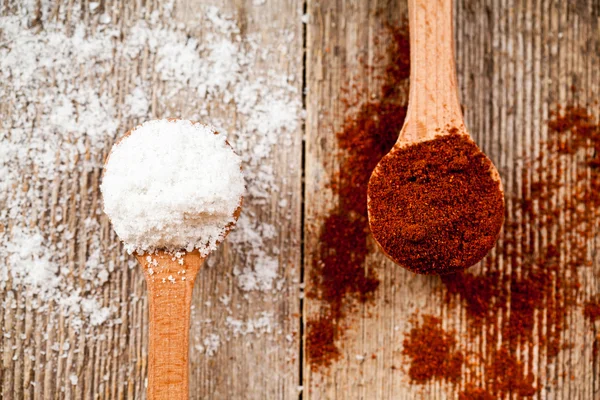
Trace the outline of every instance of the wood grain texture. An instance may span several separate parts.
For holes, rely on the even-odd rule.
[[[520,186],[522,157],[536,150],[547,134],[545,124],[552,106],[577,98],[581,104],[600,98],[600,2],[596,0],[559,1],[549,0],[457,0],[454,4],[457,73],[460,98],[469,132],[499,168],[508,194]],[[297,399],[300,367],[298,287],[300,272],[302,135],[297,131],[291,143],[281,144],[267,163],[278,172],[280,189],[266,204],[249,206],[257,217],[278,226],[278,236],[269,239],[268,246],[278,246],[283,289],[279,294],[240,291],[233,276],[233,262],[238,256],[226,242],[197,275],[190,335],[190,398],[223,399]],[[120,249],[106,217],[100,218],[102,250],[116,267],[102,291],[102,299],[117,301],[120,323],[96,327],[87,335],[71,329],[68,317],[55,321],[33,309],[32,300],[9,288],[0,293],[5,306],[0,309],[0,399],[144,399],[146,390],[148,305],[142,272]],[[321,220],[336,200],[326,186],[338,167],[335,133],[340,128],[346,112],[338,94],[352,78],[373,92],[379,89],[373,74],[359,60],[371,61],[384,50],[385,23],[395,24],[407,15],[405,1],[308,1],[307,50],[307,99],[305,182],[305,276],[310,270]],[[303,399],[455,399],[460,388],[447,384],[410,385],[406,372],[407,361],[401,354],[404,333],[410,329],[409,319],[415,312],[444,316],[444,327],[456,330],[463,348],[479,352],[481,343],[467,340],[465,310],[446,306],[441,299],[445,292],[438,278],[417,276],[394,266],[379,253],[370,255],[366,261],[376,267],[381,282],[374,303],[356,311],[349,322],[353,325],[342,344],[342,359],[323,373],[316,373],[303,364]],[[595,399],[600,397],[600,360],[596,353],[600,323],[591,324],[576,310],[569,317],[569,330],[564,333],[574,344],[550,364],[537,354],[536,365],[543,388],[537,399]],[[242,34],[258,33],[266,43],[280,46],[282,54],[270,54],[256,65],[288,72],[302,93],[302,1],[268,1],[263,6],[247,0],[212,3],[236,14]],[[59,213],[70,232],[84,232],[82,221],[101,212],[98,187],[101,170],[98,166],[90,171],[57,177],[46,187],[33,225],[54,223]],[[232,335],[220,341],[218,351],[210,358],[201,349],[209,335],[227,332],[230,320],[243,321],[260,316],[266,311],[278,325],[274,334]],[[152,72],[145,68],[152,60],[139,60],[137,65],[114,65],[113,73],[104,79],[103,88],[121,99],[132,86],[136,75],[151,79]],[[147,16],[160,5],[159,1],[108,0],[101,3],[115,26],[123,26],[142,13]],[[58,237],[48,239],[69,248],[63,264],[75,272],[85,260],[89,248],[85,235],[74,240]],[[600,291],[599,267],[597,261],[592,268],[581,270],[581,301]],[[201,1],[180,0],[172,18],[183,21],[193,21]],[[318,306],[309,299],[305,301],[304,318],[316,314]],[[98,16],[85,13],[81,18],[93,28]],[[288,42],[278,33],[283,26],[295,34]],[[169,110],[158,109],[153,103],[154,116],[169,115]],[[100,164],[112,144],[107,142],[104,153],[95,155]],[[80,2],[66,1],[60,7],[82,7]],[[286,211],[277,206],[281,199],[288,200]],[[73,386],[68,377],[74,373],[80,382]],[[201,39],[205,33],[200,27],[194,35]],[[580,89],[576,94],[569,89],[573,83]],[[129,121],[123,132],[140,121]],[[576,177],[577,164],[569,165]],[[236,306],[226,308],[222,300]],[[28,183],[37,184],[35,175]],[[48,219],[41,211],[50,210]]]
[[[118,304],[113,314],[116,323],[100,325],[82,333],[71,328],[68,317],[53,321],[44,313],[35,312],[22,294],[8,287],[0,293],[4,306],[0,310],[0,323],[3,335],[0,339],[0,399],[146,399],[148,363],[148,311],[147,288],[141,271],[134,258],[125,254],[102,210],[99,188],[101,166],[111,146],[110,140],[101,153],[91,155],[97,166],[90,171],[59,175],[44,189],[43,203],[31,225],[55,223],[54,216],[59,211],[68,230],[76,233],[74,238],[49,238],[55,243],[61,243],[69,249],[68,257],[59,261],[69,268],[75,289],[84,284],[75,278],[89,254],[83,227],[86,217],[100,218],[101,251],[114,266],[114,270],[99,296],[108,304]],[[277,235],[265,241],[266,252],[275,256],[279,264],[277,288],[274,292],[242,291],[234,277],[234,262],[244,255],[225,243],[207,261],[208,267],[201,270],[196,279],[190,335],[190,398],[231,399],[297,398],[299,379],[300,320],[299,315],[301,174],[302,134],[299,129],[278,139],[271,157],[262,161],[262,168],[273,169],[278,190],[265,200],[253,201],[250,195],[245,199],[244,212],[276,227]],[[297,102],[302,101],[302,42],[301,3],[294,1],[274,1],[267,5],[253,5],[259,1],[212,1],[223,13],[234,15],[241,34],[230,39],[244,41],[247,35],[258,37],[260,45],[267,49],[255,63],[243,66],[257,71],[256,76],[268,69],[285,75],[297,89]],[[160,1],[105,0],[93,13],[88,12],[87,1],[59,1],[49,12],[84,10],[81,19],[93,30],[100,14],[106,13],[114,27],[126,29],[137,19],[150,18],[155,10],[160,18],[167,18],[197,26],[191,35],[201,41],[211,34],[205,26],[198,26],[199,14],[208,2],[176,0],[173,15],[165,14]],[[156,97],[166,96],[154,69],[155,60],[142,51],[142,56],[126,66],[114,59],[110,76],[91,77],[118,99],[121,106],[127,93],[135,86],[136,78],[151,83],[153,100],[150,108],[153,117],[170,117],[193,112],[195,102],[204,100],[183,97],[163,107]],[[267,315],[266,331],[234,333],[229,320],[246,322]],[[233,103],[213,107],[213,117],[228,116],[234,129],[237,117]],[[203,347],[212,333],[219,335],[218,351],[208,355]],[[123,121],[116,138],[141,121]],[[78,384],[72,384],[72,376],[77,377]],[[24,308],[15,307],[21,303],[29,304]],[[46,219],[45,210],[53,217]]]
[[[135,255],[144,273],[148,291],[147,295],[149,306],[149,323],[148,328],[149,342],[148,347],[147,398],[151,400],[187,400],[189,395],[189,340],[191,305],[195,279],[206,258],[200,255],[198,251],[186,253],[179,258],[161,251],[151,256]]]
[[[454,22],[452,17],[453,1],[426,1],[408,0],[411,56],[411,69],[409,103],[405,124],[400,134],[399,142],[410,142],[433,139],[440,131],[444,131],[449,126],[459,126],[463,125],[462,114],[458,98],[456,79],[454,49]]]
[[[240,255],[232,250],[226,241],[223,246],[224,251],[206,261],[209,267],[201,270],[197,277],[192,316],[190,360],[191,364],[190,388],[191,398],[206,399],[294,399],[298,397],[300,362],[300,300],[301,212],[302,132],[298,128],[289,141],[284,137],[279,138],[269,158],[261,162],[260,168],[273,168],[275,176],[274,186],[269,188],[271,196],[266,201],[245,196],[241,219],[246,213],[256,220],[276,227],[277,235],[264,240],[264,250],[277,258],[279,265],[277,284],[281,289],[265,292],[240,290],[233,266]],[[279,74],[287,74],[289,80],[297,89],[298,102],[302,96],[302,68],[303,40],[301,17],[302,3],[296,0],[267,2],[240,0],[224,2],[214,0],[213,4],[223,11],[237,15],[237,23],[243,35],[257,35],[261,46],[270,50],[249,67],[250,76],[264,76],[264,71],[275,71]],[[181,20],[194,20],[194,14],[207,2],[188,0],[179,10]],[[215,334],[221,335],[219,350],[211,357],[207,357],[200,351],[206,339]],[[247,332],[255,327],[255,333],[238,333],[232,328],[239,322]],[[260,321],[266,317],[270,322],[270,327],[260,328]],[[231,112],[233,128],[239,115]],[[251,142],[249,148],[256,144]]]
[[[598,53],[600,34],[598,26],[600,3],[596,0],[565,2],[538,0],[497,0],[479,1],[459,0],[454,2],[454,19],[459,96],[464,112],[466,125],[473,138],[499,169],[507,193],[517,193],[522,183],[521,171],[525,158],[537,154],[547,134],[546,121],[557,104],[587,104],[599,98]],[[401,355],[404,334],[410,330],[410,318],[416,315],[431,314],[442,317],[444,329],[454,330],[462,348],[486,358],[484,338],[469,338],[466,314],[462,306],[447,306],[443,300],[446,291],[438,278],[413,275],[393,265],[377,252],[366,260],[376,268],[381,282],[373,304],[362,308],[346,321],[353,327],[341,344],[342,358],[327,370],[315,372],[305,365],[304,372],[305,399],[456,399],[465,382],[465,378],[457,385],[434,382],[424,385],[411,384],[407,374],[408,360]],[[307,67],[306,230],[305,267],[308,277],[318,245],[315,233],[336,200],[327,188],[339,165],[335,155],[337,148],[335,135],[346,115],[340,92],[353,77],[364,90],[364,101],[379,89],[374,79],[376,73],[362,66],[358,59],[362,56],[367,60],[383,48],[377,40],[384,36],[384,23],[396,23],[406,16],[406,4],[401,1],[349,1],[327,2],[307,1],[311,18],[307,33]],[[535,347],[518,354],[524,360],[533,360],[536,383],[541,389],[535,397],[541,399],[594,399],[600,396],[598,381],[598,357],[592,352],[597,343],[597,327],[584,320],[580,307],[574,307],[569,315],[565,341],[573,343],[573,348],[563,349],[555,360],[547,358]],[[578,296],[582,300],[600,291],[598,258],[594,256],[594,266],[580,270],[583,287]],[[494,251],[490,262],[474,267],[473,272],[485,274],[492,263],[504,274],[511,274],[510,262]],[[318,301],[307,299],[305,303],[305,320],[319,313]],[[580,164],[572,160],[567,168],[574,175]],[[580,89],[575,93],[569,88],[574,84]]]

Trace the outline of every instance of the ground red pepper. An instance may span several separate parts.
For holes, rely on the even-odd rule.
[[[535,357],[520,358],[522,354],[531,353],[534,343],[539,345],[537,352],[550,363],[567,343],[563,340],[567,314],[576,309],[580,268],[590,265],[591,241],[596,234],[600,212],[600,125],[584,107],[567,107],[554,111],[548,124],[549,132],[541,153],[528,163],[523,170],[520,188],[507,196],[505,229],[497,249],[483,261],[484,270],[444,276],[443,281],[447,290],[445,300],[448,305],[463,304],[468,318],[467,340],[480,342],[487,357],[472,363],[462,362],[464,386],[459,394],[460,400],[490,400],[512,396],[522,398],[532,397],[554,377],[537,377],[533,374]],[[376,275],[363,261],[369,251],[365,192],[371,170],[382,156],[391,148],[404,121],[406,86],[408,75],[408,37],[405,30],[396,30],[390,54],[396,57],[385,73],[381,97],[362,106],[348,118],[337,139],[344,156],[340,160],[340,175],[332,188],[339,198],[339,204],[326,219],[319,237],[321,245],[308,280],[308,296],[321,299],[321,317],[307,322],[306,353],[312,369],[325,366],[342,356],[335,342],[343,338],[345,325],[343,319],[353,301],[367,301],[379,284]],[[423,342],[432,341],[434,347],[452,340],[453,333],[428,335],[425,329],[419,339],[411,340],[408,331],[404,349],[408,358],[418,348],[427,353]],[[456,372],[462,370],[457,366],[443,374],[433,374],[427,381],[432,379],[456,382]],[[583,160],[576,176],[566,186],[568,167]],[[452,353],[465,354],[454,340]],[[336,280],[346,274],[351,277],[336,284]],[[391,366],[392,370],[400,371],[404,369]],[[355,104],[355,97],[346,100]]]
[[[466,272],[442,277],[447,290],[445,300],[450,306],[458,301],[465,306],[468,319],[467,340],[483,343],[486,357],[473,365],[476,369],[471,373],[460,398],[464,399],[479,398],[487,399],[504,398],[511,395],[520,398],[534,397],[543,386],[550,382],[534,375],[535,359],[529,356],[526,362],[520,358],[522,354],[531,352],[535,344],[541,357],[551,364],[562,349],[571,345],[565,341],[568,315],[580,307],[577,298],[581,285],[579,281],[580,269],[592,264],[592,251],[600,217],[600,124],[586,108],[570,106],[554,110],[548,123],[548,139],[542,144],[541,151],[523,169],[520,189],[507,198],[507,209],[504,233],[495,254],[484,260],[484,270],[479,273]],[[583,311],[585,316],[592,320],[600,315],[598,304],[594,299],[587,302]],[[578,164],[577,173],[572,176],[574,164]],[[483,377],[476,373],[483,366]]]
[[[461,376],[461,370],[464,359],[462,352],[456,350],[457,343],[452,332],[447,332],[442,328],[441,319],[428,315],[424,315],[422,323],[414,322],[413,327],[404,339],[402,354],[410,358],[411,362],[408,373],[413,383],[425,383],[432,379],[444,379],[454,383],[458,382]]]
[[[306,342],[306,347],[310,357],[311,365],[315,365],[321,367],[328,367],[334,361],[340,358],[341,354],[335,343],[336,337],[336,331],[331,323],[326,318],[320,318],[318,319],[308,321],[307,326],[308,332],[311,333],[307,335]]]
[[[598,320],[600,320],[600,299],[597,298],[586,302],[584,306],[584,316],[592,322],[594,322]]]
[[[414,272],[424,274],[445,274],[457,272],[473,265],[482,259],[496,243],[504,218],[504,200],[499,181],[492,174],[493,165],[470,138],[454,129],[454,133],[445,133],[432,140],[416,143],[393,151],[381,160],[369,183],[369,209],[370,225],[373,236],[388,255],[400,265]]]
[[[459,394],[459,400],[495,400],[496,398],[488,392],[482,388],[476,387],[470,384],[467,384],[465,389]]]
[[[526,370],[526,366],[516,358],[516,356],[506,349],[503,348],[491,354],[491,363],[485,366],[486,372],[487,384],[491,387],[491,392],[501,398],[508,394],[517,395],[518,398],[531,397],[538,391],[533,383],[535,379],[532,372]]]
[[[368,182],[372,171],[379,161],[392,147],[404,122],[406,107],[409,71],[409,49],[408,32],[405,26],[390,28],[390,38],[385,57],[390,61],[382,76],[378,77],[382,83],[380,97],[358,105],[357,110],[346,118],[343,127],[336,135],[340,151],[339,158],[340,162],[339,173],[331,187],[338,200],[335,207],[324,220],[319,237],[319,249],[313,259],[312,268],[309,275],[307,296],[320,300],[320,317],[307,320],[306,355],[311,366],[314,370],[328,365],[341,356],[335,342],[342,338],[346,327],[342,321],[354,302],[367,302],[380,283],[372,267],[364,264],[365,259],[371,250],[367,238],[369,234],[366,197]],[[354,93],[343,99],[349,108],[354,108],[362,95]]]

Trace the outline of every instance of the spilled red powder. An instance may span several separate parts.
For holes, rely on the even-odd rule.
[[[584,308],[584,315],[589,321],[594,322],[600,319],[600,299],[596,298],[585,303]]]
[[[446,332],[442,327],[441,319],[428,315],[424,315],[422,323],[415,322],[404,340],[402,354],[408,357],[411,361],[408,373],[412,383],[425,383],[433,379],[445,380],[456,383],[460,380],[464,358],[463,354],[456,349],[457,345],[453,332]]]
[[[535,379],[531,372],[526,371],[526,366],[521,362],[512,354],[507,350],[502,348],[491,355],[492,360],[491,365],[486,365],[486,371],[492,371],[486,374],[488,384],[491,388],[491,392],[500,397],[511,394],[516,395],[520,398],[529,397],[533,396],[538,391],[533,383]]]
[[[470,384],[467,384],[465,389],[459,393],[459,400],[494,400],[497,398],[485,390],[479,387],[474,386]]]
[[[404,268],[420,274],[449,274],[468,268],[481,260],[495,246],[504,218],[504,200],[499,181],[495,177],[493,164],[469,137],[455,128],[451,128],[433,139],[394,149],[379,162],[369,182],[368,195],[369,222],[373,236],[391,259]]]
[[[372,171],[382,157],[391,149],[397,138],[406,114],[407,82],[409,75],[409,41],[406,27],[390,29],[391,40],[386,54],[391,60],[380,78],[382,82],[381,94],[377,99],[361,104],[356,111],[346,119],[342,129],[336,134],[340,151],[339,174],[331,188],[338,198],[337,205],[324,220],[319,235],[319,249],[313,260],[309,281],[308,297],[320,300],[320,318],[307,320],[306,345],[306,354],[312,369],[324,368],[341,355],[335,342],[343,337],[345,327],[343,321],[346,314],[356,302],[367,302],[379,285],[379,281],[372,267],[364,265],[365,258],[372,249],[368,246],[367,185]],[[359,96],[348,95],[345,101],[349,107],[357,104]]]
[[[316,365],[327,367],[341,356],[340,352],[335,343],[335,334],[336,332],[331,323],[326,318],[320,318],[315,320],[311,320],[307,322],[307,329],[310,334],[307,335],[306,342],[307,351],[310,351],[311,362]]]
[[[447,303],[452,303],[455,296],[459,295],[465,300],[465,304],[467,311],[472,323],[479,327],[487,319],[493,317],[491,313],[494,304],[503,305],[506,301],[500,282],[500,273],[493,271],[482,275],[474,275],[469,273],[441,276],[442,281],[445,285],[447,290],[445,299]]]
[[[456,335],[441,328],[441,321],[432,316],[408,332],[402,349],[410,363],[408,370],[413,383],[423,383],[438,380],[456,383],[460,400],[489,400],[503,398],[529,398],[540,395],[542,388],[555,383],[556,376],[535,376],[534,371],[539,359],[551,366],[560,350],[571,344],[564,341],[568,315],[578,307],[577,294],[580,289],[579,274],[582,268],[591,265],[592,241],[596,235],[600,211],[600,124],[585,107],[569,106],[553,110],[548,121],[548,136],[537,156],[527,162],[522,171],[518,188],[507,196],[504,231],[495,253],[485,259],[482,274],[467,272],[443,277],[446,304],[464,306],[467,317],[467,341],[481,343],[481,358],[468,363],[463,359],[468,350],[459,348]],[[393,145],[402,126],[406,110],[406,85],[409,73],[408,38],[405,28],[393,31],[394,40],[389,50],[395,61],[386,68],[380,97],[364,104],[348,118],[337,136],[341,151],[339,176],[332,188],[339,198],[337,206],[324,221],[319,236],[321,246],[314,259],[307,296],[320,300],[320,317],[307,321],[306,354],[312,370],[326,367],[343,356],[336,344],[344,339],[344,318],[356,302],[368,302],[379,283],[376,273],[363,263],[369,251],[366,206],[366,188],[372,170],[379,160]],[[586,317],[594,321],[600,313],[598,304],[591,301],[583,311]],[[445,366],[436,373],[427,367],[431,364]],[[357,100],[351,97],[346,101],[353,106]],[[531,356],[536,344],[535,357]]]
[[[495,255],[484,260],[485,270],[479,274],[467,272],[441,277],[446,289],[445,303],[464,305],[468,321],[467,337],[469,341],[483,343],[485,358],[474,364],[475,368],[460,395],[461,399],[481,398],[487,400],[507,397],[528,398],[536,396],[544,385],[552,384],[553,377],[534,376],[536,361],[530,356],[535,346],[540,358],[547,366],[555,362],[560,350],[571,345],[564,340],[568,316],[579,307],[577,296],[581,287],[580,279],[581,269],[592,265],[593,248],[600,218],[600,124],[586,108],[573,106],[554,109],[548,122],[548,139],[542,144],[540,153],[524,167],[521,177],[521,186],[517,193],[507,194],[507,210],[504,232]],[[593,299],[584,306],[584,315],[592,321],[600,317],[600,304]],[[482,366],[484,375],[477,378]]]

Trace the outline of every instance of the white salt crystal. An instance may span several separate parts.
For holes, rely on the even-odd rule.
[[[184,120],[157,120],[144,123],[113,147],[105,168],[101,189],[104,200],[104,210],[110,218],[116,232],[129,252],[152,251],[156,249],[179,250],[183,248],[188,250],[197,249],[204,255],[215,249],[234,220],[234,214],[245,191],[244,180],[241,170],[241,158],[234,153],[223,135],[217,133],[212,127]]]
[[[48,318],[55,323],[62,316],[80,315],[69,319],[73,327],[88,328],[104,322],[121,323],[119,319],[105,314],[120,309],[123,299],[108,295],[113,272],[122,268],[137,268],[137,262],[120,254],[119,246],[109,246],[102,228],[104,218],[100,209],[83,207],[83,201],[94,204],[97,193],[93,191],[70,198],[71,192],[61,188],[73,185],[72,178],[98,172],[108,145],[113,143],[115,134],[140,121],[163,116],[173,116],[195,120],[205,116],[229,137],[242,158],[249,194],[244,200],[246,206],[229,240],[235,253],[236,289],[270,291],[277,289],[284,265],[279,266],[273,231],[260,218],[270,213],[272,194],[280,190],[285,178],[271,165],[291,143],[290,138],[299,128],[304,112],[292,69],[277,70],[264,67],[271,61],[277,62],[284,54],[282,47],[293,46],[294,31],[270,30],[278,36],[277,43],[265,42],[263,33],[241,32],[234,15],[226,15],[216,7],[202,7],[196,18],[185,26],[168,17],[173,9],[173,0],[160,1],[160,16],[156,10],[148,15],[143,8],[127,17],[131,24],[111,24],[112,8],[101,9],[99,0],[87,2],[89,8],[74,7],[69,14],[49,0],[17,2],[0,14],[0,97],[3,101],[0,112],[0,222],[6,229],[0,237],[0,287],[6,294],[0,305],[7,309],[23,308],[25,300],[30,301],[32,309],[49,313]],[[39,2],[41,4],[43,28],[29,24]],[[69,221],[90,218],[84,229],[69,232]],[[115,90],[116,74],[121,75],[126,83]],[[241,300],[232,300],[231,309],[241,310]],[[52,221],[48,199],[53,199],[55,216]],[[15,298],[14,291],[25,291],[28,295]],[[29,190],[21,191],[20,183],[27,183]],[[126,74],[119,66],[132,66]],[[96,300],[83,307],[82,300]],[[156,272],[159,264],[155,259],[152,266]],[[207,34],[197,35],[199,26]],[[86,287],[74,291],[82,281]],[[281,227],[274,226],[276,237]],[[77,256],[73,262],[72,248]]]
[[[273,332],[274,320],[274,313],[264,311],[259,313],[256,317],[245,320],[239,320],[228,316],[225,321],[226,325],[229,329],[234,337],[245,336],[251,334],[259,336]]]
[[[209,336],[205,338],[203,342],[204,346],[203,346],[205,353],[208,357],[212,357],[217,351],[221,344],[220,338],[218,335],[214,334],[210,334]]]

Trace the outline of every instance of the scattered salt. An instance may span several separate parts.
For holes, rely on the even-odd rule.
[[[224,237],[229,226],[235,222],[234,216],[245,190],[240,157],[235,154],[222,134],[217,133],[213,127],[182,120],[156,120],[147,122],[136,128],[113,147],[104,170],[104,176],[101,186],[104,202],[104,209],[129,253],[136,251],[140,253],[157,249],[165,249],[170,251],[199,249],[203,256],[216,249],[217,245]],[[178,251],[173,259],[182,257]]]
[[[273,331],[273,324],[274,326],[273,318],[274,316],[272,312],[260,312],[258,317],[245,320],[239,320],[232,317],[226,317],[226,324],[231,330],[233,337],[236,337],[241,335],[245,336],[249,334],[254,334],[259,336]]]
[[[217,351],[221,344],[219,335],[214,334],[210,335],[204,339],[203,344],[204,344],[203,349],[205,354],[210,357],[214,355]]]
[[[62,320],[76,329],[92,328],[102,324],[122,324],[114,314],[134,298],[122,298],[115,290],[113,271],[138,267],[135,260],[124,256],[105,238],[106,219],[96,207],[98,194],[84,181],[100,174],[105,155],[116,137],[140,121],[165,116],[211,121],[231,142],[241,157],[248,190],[241,217],[228,240],[235,254],[235,290],[273,292],[280,288],[281,274],[277,244],[278,227],[260,221],[258,216],[272,213],[271,195],[279,190],[282,179],[270,164],[276,149],[288,146],[302,121],[301,93],[289,72],[267,68],[269,60],[283,56],[286,42],[293,39],[293,32],[282,31],[280,47],[265,45],[260,34],[242,34],[233,17],[225,15],[215,7],[205,7],[197,15],[197,25],[172,24],[173,3],[160,1],[160,10],[148,14],[141,6],[116,26],[96,1],[88,3],[89,11],[82,7],[57,7],[51,0],[16,2],[0,15],[0,170],[0,258],[0,276],[1,306],[21,318],[27,306],[48,314],[49,325]],[[230,310],[242,310],[240,300],[217,303]],[[256,316],[241,321],[241,332],[248,332],[247,325],[256,328]],[[211,355],[218,350],[219,335],[212,336]],[[28,296],[16,296],[14,291],[25,291]],[[278,206],[284,210],[289,205],[283,200]],[[39,14],[41,24],[32,24]],[[98,341],[104,336],[96,331]],[[114,75],[122,78],[118,85]]]

